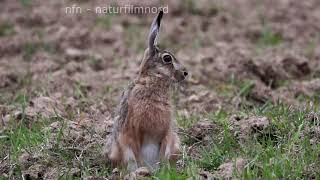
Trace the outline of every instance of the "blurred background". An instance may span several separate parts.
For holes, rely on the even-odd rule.
[[[111,119],[113,111],[118,102],[119,94],[136,75],[145,48],[150,24],[156,14],[148,13],[96,13],[94,8],[107,6],[158,7],[168,7],[168,13],[164,15],[158,44],[169,50],[189,69],[190,77],[173,95],[180,127],[185,128],[210,113],[223,111],[233,114],[244,108],[251,109],[280,101],[286,104],[299,107],[308,104],[319,104],[320,94],[320,1],[316,0],[299,1],[295,0],[184,0],[160,1],[135,0],[129,1],[73,0],[0,0],[0,109],[2,133],[6,133],[9,127],[14,135],[14,128],[7,125],[14,119],[28,119],[26,128],[30,128],[33,122],[45,117],[45,126],[49,126],[53,132],[63,126],[51,117],[68,120],[68,126],[75,135],[61,140],[61,147],[70,146],[70,142],[86,146],[93,142],[101,145],[112,123]],[[5,150],[1,155],[6,162],[9,150],[17,160],[25,152],[24,147],[33,142],[15,145],[1,144]],[[14,166],[10,160],[7,164],[0,165],[4,177],[20,172],[30,171],[30,165],[21,164]],[[81,13],[66,13],[66,7],[81,8]],[[98,165],[88,164],[89,173]],[[61,165],[62,169],[66,167],[59,159],[54,161]],[[48,155],[41,159],[51,159],[52,155]],[[50,175],[51,169],[42,174]],[[86,132],[78,128],[85,126]],[[34,141],[39,144],[37,135]],[[85,139],[80,142],[79,136]]]
[[[207,0],[195,1],[84,1],[49,1],[45,2],[33,0],[7,1],[1,0],[0,42],[1,70],[0,78],[1,102],[6,102],[11,96],[23,91],[32,97],[41,94],[48,94],[52,96],[69,96],[75,93],[75,86],[83,89],[86,96],[99,95],[105,96],[105,92],[118,94],[117,90],[133,78],[141,59],[143,51],[146,47],[146,40],[151,21],[155,14],[95,13],[94,8],[99,7],[130,5],[134,7],[168,7],[168,13],[164,18],[159,41],[160,45],[174,52],[178,59],[184,63],[190,69],[192,76],[190,82],[203,90],[196,90],[194,95],[200,97],[207,90],[214,95],[233,96],[233,84],[243,84],[248,87],[248,91],[243,94],[251,100],[260,103],[282,96],[293,104],[298,95],[312,96],[320,87],[314,87],[319,84],[316,78],[319,77],[319,21],[320,15],[319,2],[311,0],[302,2],[286,0],[263,1],[259,0],[211,1]],[[66,13],[66,7],[81,8],[82,13]],[[192,93],[189,87],[186,93]],[[209,101],[209,106],[215,106]],[[210,110],[215,107],[206,107]]]

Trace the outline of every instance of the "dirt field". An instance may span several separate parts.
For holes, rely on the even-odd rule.
[[[295,0],[207,0],[137,1],[62,0],[22,0],[18,1],[0,0],[0,179],[104,179],[123,179],[126,173],[112,169],[101,153],[106,138],[111,130],[114,109],[118,103],[120,93],[136,75],[146,44],[149,27],[155,14],[98,14],[94,12],[94,7],[107,5],[120,6],[127,4],[135,6],[155,7],[168,5],[168,14],[164,14],[159,41],[160,46],[172,51],[179,60],[188,68],[190,76],[187,81],[174,88],[172,95],[176,116],[179,126],[179,134],[183,142],[184,153],[175,169],[165,166],[150,175],[150,179],[185,179],[190,178],[207,179],[222,178],[257,179],[320,179],[320,43],[320,1],[316,0],[301,1]],[[65,9],[74,5],[82,8],[82,13],[66,14]]]

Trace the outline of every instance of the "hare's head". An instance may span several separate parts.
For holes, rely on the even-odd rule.
[[[156,45],[156,41],[158,36],[161,20],[163,15],[163,11],[160,11],[156,18],[154,20],[151,26],[148,39],[148,48],[145,50],[144,57],[141,64],[140,71],[140,76],[146,76],[157,77],[157,78],[173,82],[178,82],[182,81],[187,77],[188,73],[187,71],[180,63],[170,51],[159,49]]]

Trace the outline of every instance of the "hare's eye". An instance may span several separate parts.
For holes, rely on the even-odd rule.
[[[172,61],[172,56],[168,54],[164,54],[162,57],[163,62],[166,63],[171,63]]]

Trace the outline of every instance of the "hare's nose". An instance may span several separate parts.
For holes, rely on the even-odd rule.
[[[188,72],[186,71],[183,72],[184,77],[187,77],[188,76]]]

